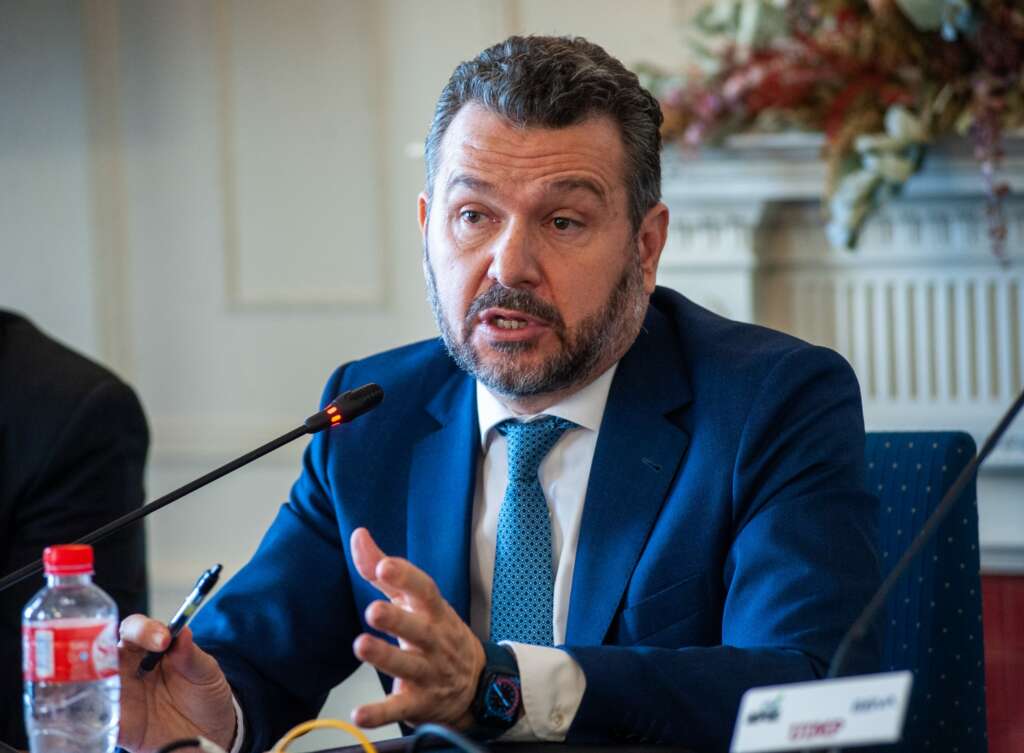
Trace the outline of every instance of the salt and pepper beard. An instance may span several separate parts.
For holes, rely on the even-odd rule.
[[[460,337],[456,336],[442,308],[430,259],[428,244],[424,242],[424,266],[429,302],[448,353],[460,368],[473,376],[494,393],[515,398],[533,396],[561,391],[574,386],[583,386],[597,376],[595,370],[626,351],[638,335],[648,304],[648,296],[644,290],[638,247],[634,241],[630,260],[602,309],[584,319],[572,332],[568,331],[558,310],[526,289],[509,288],[496,284],[472,301],[463,322]],[[518,363],[517,355],[537,348],[536,342],[490,343],[491,349],[506,356],[495,363],[486,363],[471,342],[472,328],[479,324],[479,313],[491,307],[498,307],[527,314],[546,323],[561,343],[560,351],[536,367],[527,367]]]

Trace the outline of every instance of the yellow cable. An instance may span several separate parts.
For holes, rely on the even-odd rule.
[[[332,719],[317,719],[304,722],[292,728],[277,742],[273,749],[273,753],[284,753],[285,749],[295,740],[313,730],[327,728],[337,729],[348,733],[356,738],[365,753],[378,753],[377,749],[365,734],[356,726],[348,722]]]

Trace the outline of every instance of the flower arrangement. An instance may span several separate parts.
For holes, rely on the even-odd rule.
[[[706,5],[696,16],[692,43],[699,63],[688,76],[669,76],[648,67],[645,82],[662,102],[665,139],[693,148],[744,131],[810,130],[826,134],[828,237],[834,247],[853,249],[869,212],[894,193],[920,168],[928,144],[940,137],[956,135],[969,137],[986,183],[990,234],[995,254],[1004,260],[1006,231],[1001,202],[1009,187],[997,177],[1004,133],[1024,127],[1024,4],[1019,0],[717,0]]]

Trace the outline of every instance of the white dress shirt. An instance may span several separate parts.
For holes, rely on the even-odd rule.
[[[482,451],[474,501],[470,561],[470,627],[481,640],[488,640],[498,517],[505,493],[508,473],[507,440],[494,428],[509,417],[528,422],[547,414],[570,420],[578,426],[565,432],[543,460],[537,473],[549,506],[552,534],[552,562],[555,575],[553,593],[553,636],[555,645],[564,643],[577,545],[586,491],[598,435],[616,365],[612,366],[591,384],[536,416],[515,415],[478,382],[476,392]],[[586,685],[583,672],[569,654],[557,648],[505,642],[516,655],[522,686],[524,717],[501,739],[563,741],[581,702]]]
[[[494,427],[508,418],[530,421],[547,414],[573,421],[578,427],[566,431],[541,463],[538,476],[549,506],[552,528],[552,561],[555,574],[553,593],[553,636],[555,645],[564,643],[578,538],[587,486],[601,422],[617,363],[589,385],[537,415],[515,415],[478,382],[476,388],[477,407],[482,448],[473,509],[470,561],[470,627],[480,640],[488,641],[498,516],[507,484],[507,442]],[[503,736],[502,740],[524,740],[563,741],[580,705],[585,689],[585,678],[577,663],[562,649],[509,642],[504,642],[515,654],[520,673],[524,713],[518,723]],[[244,737],[244,717],[234,696],[237,727],[231,753],[238,753]]]

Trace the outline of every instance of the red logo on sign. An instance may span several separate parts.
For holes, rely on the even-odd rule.
[[[789,731],[789,740],[808,740],[834,737],[843,726],[843,721],[839,719],[817,722],[800,723],[791,725]]]

